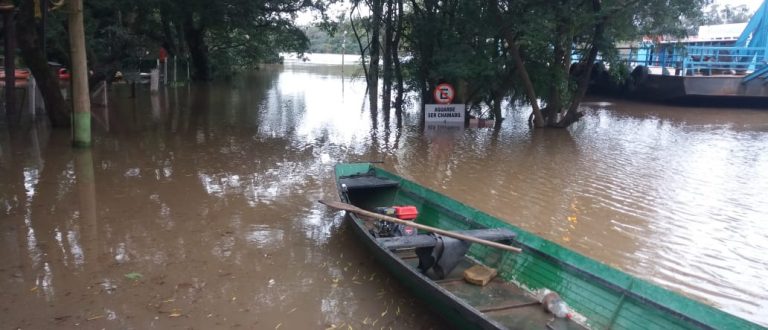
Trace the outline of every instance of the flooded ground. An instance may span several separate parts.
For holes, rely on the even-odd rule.
[[[262,328],[446,328],[444,323],[384,272],[349,233],[341,215],[314,202],[336,196],[331,166],[342,161],[383,160],[386,168],[598,260],[767,326],[768,285],[763,279],[768,269],[768,197],[768,111],[720,109],[693,109],[604,100],[584,103],[585,118],[568,130],[531,130],[522,122],[528,112],[509,109],[502,129],[419,129],[417,112],[408,113],[401,128],[365,111],[364,81],[345,77],[338,66],[293,65],[283,68],[269,68],[233,83],[169,88],[154,97],[142,89],[134,100],[126,86],[114,86],[108,111],[94,108],[95,145],[92,150],[72,150],[68,131],[49,131],[43,122],[26,129],[0,129],[0,323],[10,328]]]

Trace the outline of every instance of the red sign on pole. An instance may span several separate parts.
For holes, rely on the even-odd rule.
[[[453,100],[455,95],[455,91],[452,85],[446,83],[442,83],[435,88],[433,92],[433,96],[436,103],[441,104],[450,104]]]
[[[159,60],[162,62],[166,62],[167,60],[168,54],[165,48],[163,47],[162,46],[159,50],[158,55]]]

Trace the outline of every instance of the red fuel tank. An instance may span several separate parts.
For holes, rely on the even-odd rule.
[[[414,206],[392,206],[395,210],[395,215],[398,219],[407,220],[414,220],[418,215],[418,211],[416,207]]]

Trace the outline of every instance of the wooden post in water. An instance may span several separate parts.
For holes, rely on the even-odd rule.
[[[150,73],[150,87],[151,93],[155,93],[158,92],[159,88],[159,69],[152,69]]]
[[[91,143],[91,120],[90,97],[88,82],[88,70],[87,66],[85,42],[83,18],[83,0],[69,0],[69,31],[70,49],[72,64],[72,74],[71,78],[72,90],[73,118],[73,145],[76,147],[90,147]]]
[[[79,216],[80,232],[81,241],[86,248],[99,246],[98,225],[98,209],[93,157],[91,149],[81,149],[74,152],[75,157],[74,161],[76,180],[77,195]],[[86,260],[86,265],[89,264],[92,266],[96,263],[94,255],[92,260]]]
[[[37,90],[36,81],[33,75],[30,75],[28,82],[27,89],[27,95],[29,110],[33,120],[35,119],[36,111]]]
[[[174,85],[176,84],[177,80],[177,56],[174,55],[173,60],[173,81],[172,81]]]

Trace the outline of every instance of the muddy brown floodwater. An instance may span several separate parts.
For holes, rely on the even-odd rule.
[[[331,167],[341,161],[383,160],[386,168],[605,263],[764,325],[768,325],[768,239],[768,111],[671,107],[607,100],[585,102],[586,117],[568,130],[531,130],[523,123],[528,110],[508,109],[502,129],[419,129],[417,112],[409,110],[401,128],[365,111],[364,81],[341,76],[338,66],[291,65],[284,68],[268,68],[227,84],[168,88],[153,97],[143,88],[133,100],[127,86],[115,86],[110,95],[110,110],[94,108],[94,147],[90,150],[72,150],[68,131],[50,131],[43,121],[19,130],[0,125],[0,324],[7,328],[197,328],[320,329],[331,328],[443,328],[447,326],[377,265],[346,228],[341,213],[328,210],[314,201],[336,196]]]

